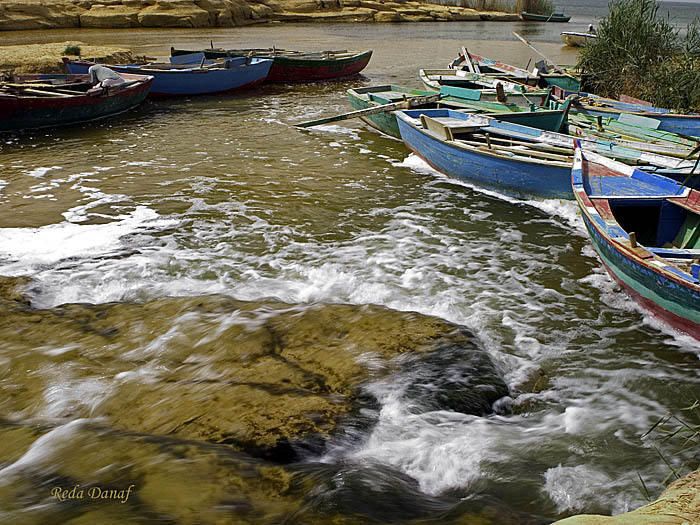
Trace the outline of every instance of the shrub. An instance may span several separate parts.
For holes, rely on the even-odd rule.
[[[63,54],[66,55],[78,56],[81,54],[81,50],[80,46],[76,45],[69,45],[64,49]]]
[[[548,15],[554,13],[554,7],[552,1],[548,0],[515,0],[514,7],[515,12],[525,12],[537,14],[544,14]]]
[[[581,50],[578,65],[583,73],[583,89],[604,96],[616,98],[624,94],[650,101],[655,105],[681,111],[693,111],[700,103],[700,33],[698,21],[692,21],[683,37],[670,23],[668,18],[657,17],[659,7],[655,0],[612,0],[609,9],[609,15],[600,22],[597,38]]]

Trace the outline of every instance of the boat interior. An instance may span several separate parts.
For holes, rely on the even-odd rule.
[[[23,96],[50,97],[67,97],[79,95],[84,95],[92,86],[88,75],[19,75],[21,76],[5,77],[0,83],[0,96],[8,96],[12,97]]]
[[[648,251],[675,265],[687,273],[691,273],[691,265],[700,263],[700,213],[683,205],[681,200],[667,199],[646,199],[642,200],[626,199],[609,199],[610,212],[621,228],[629,234],[633,232],[637,242]]]
[[[470,119],[465,113],[462,119],[456,111],[442,110],[434,110],[427,115],[418,111],[406,111],[406,115],[414,119],[417,126],[429,131],[445,141],[452,141],[456,144],[479,150],[483,152],[526,161],[555,163],[562,166],[570,166],[573,161],[573,149],[545,144],[525,135],[488,126],[489,121],[483,117],[479,120]],[[523,123],[523,119],[533,118],[532,114],[516,113],[499,114],[499,120],[518,124]],[[554,127],[560,125],[553,122],[561,122],[561,112],[553,112],[549,116]]]

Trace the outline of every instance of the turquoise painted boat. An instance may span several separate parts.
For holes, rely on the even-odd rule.
[[[671,133],[653,129],[655,121],[643,120],[626,121],[608,120],[603,127],[593,118],[568,112],[568,133],[597,143],[608,151],[612,151],[627,162],[639,162],[635,156],[631,161],[630,150],[660,155],[643,159],[653,169],[675,169],[678,161],[666,157],[688,158],[698,146],[698,141]],[[515,117],[504,115],[535,111],[540,115],[539,119],[529,120],[527,125],[543,129],[554,129],[548,119],[557,114],[548,112],[543,108],[533,104],[529,107],[512,104],[479,100],[480,91],[443,85],[440,91],[442,97],[438,101],[408,106],[415,109],[445,108],[468,113],[485,114],[513,122]],[[417,97],[430,96],[433,92],[388,85],[347,90],[347,95],[354,110],[364,110]],[[366,124],[382,133],[397,138],[401,137],[393,110],[361,117]],[[559,138],[556,145],[572,149],[572,139]],[[686,170],[690,163],[682,163]],[[697,158],[697,152],[691,157]]]
[[[700,193],[667,178],[644,172],[582,149],[576,148],[572,176],[572,188],[592,243],[603,265],[611,276],[640,306],[676,329],[700,340],[700,264],[696,263],[700,255]]]
[[[525,112],[536,109],[534,105],[527,108],[520,105],[480,100],[481,93],[477,90],[472,90],[455,87],[441,87],[440,94],[444,96],[438,101],[409,107],[414,108],[446,108],[473,113],[480,113],[499,114]],[[381,105],[398,102],[415,97],[421,97],[435,95],[434,91],[426,91],[391,85],[382,85],[347,90],[348,99],[355,110],[362,110],[377,107]],[[365,116],[361,119],[371,127],[384,134],[400,139],[400,133],[394,112],[390,111]]]
[[[687,114],[675,113],[668,109],[638,104],[623,102],[596,96],[589,94],[583,97],[574,98],[574,107],[577,112],[596,117],[619,119],[621,115],[635,115],[659,120],[658,129],[692,137],[700,137],[700,114],[695,113]]]
[[[495,60],[471,53],[469,53],[472,63],[472,67],[482,74],[491,75],[505,75],[505,78],[521,83],[542,88],[556,86],[566,91],[577,92],[581,90],[581,80],[579,72],[574,67],[564,67],[564,73],[553,72],[547,69],[545,64],[538,62],[538,68],[533,72]],[[464,69],[468,67],[464,56],[465,49],[451,62],[449,67],[455,69]]]

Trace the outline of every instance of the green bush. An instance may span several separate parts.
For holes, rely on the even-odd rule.
[[[554,13],[554,4],[549,0],[515,0],[514,5],[514,12],[525,12],[537,14],[543,14],[548,15]]]
[[[74,45],[67,45],[63,52],[64,55],[78,56],[81,54],[81,50],[80,46]]]
[[[609,6],[609,15],[599,23],[598,37],[581,50],[578,65],[583,73],[583,89],[604,96],[616,98],[623,94],[647,100],[658,106],[680,111],[694,111],[700,104],[700,33],[698,21],[693,21],[688,27],[685,36],[673,27],[668,19],[658,16],[659,7],[655,0],[612,0]]]

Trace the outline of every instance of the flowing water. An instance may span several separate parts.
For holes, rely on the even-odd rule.
[[[269,85],[234,96],[149,101],[134,111],[99,123],[3,136],[0,145],[0,275],[32,279],[25,289],[33,308],[0,322],[0,431],[6,448],[0,455],[0,521],[102,523],[158,520],[168,523],[303,522],[381,522],[546,523],[577,512],[617,513],[642,505],[640,474],[654,494],[669,470],[642,434],[661,416],[691,404],[700,394],[697,344],[654,320],[634,306],[600,268],[573,202],[524,202],[505,199],[447,179],[410,154],[400,142],[377,135],[351,119],[301,132],[292,123],[349,111],[345,89],[382,83],[420,87],[416,69],[447,64],[460,47],[519,65],[538,58],[509,35],[514,30],[528,37],[552,60],[574,64],[577,53],[557,40],[563,26],[515,23],[438,23],[390,25],[276,25],[217,30],[63,31],[8,33],[7,43],[69,40],[131,46],[138,54],[161,55],[173,46],[269,46],[308,49],[374,49],[374,56],[361,78],[309,85]],[[283,330],[326,304],[375,305],[442,318],[467,328],[495,365],[510,391],[490,415],[469,415],[406,393],[411,377],[420,376],[423,364],[366,382],[361,388],[374,402],[347,419],[323,447],[313,447],[293,465],[229,449],[228,445],[167,430],[168,411],[193,399],[148,397],[163,373],[196,361],[198,378],[220,377],[226,361],[215,345],[237,323],[252,334],[284,304],[293,312],[277,321]],[[134,479],[134,496],[127,504],[51,498],[51,488],[102,483],[125,490]],[[583,28],[605,12],[569,4],[575,19],[565,29]],[[353,309],[353,320],[395,326],[391,314]],[[215,297],[236,300],[235,306],[210,306],[205,316],[196,308]],[[448,353],[439,367],[445,374],[465,357]],[[439,374],[422,380],[422,393],[429,393]],[[250,501],[275,501],[253,513]],[[141,417],[140,425],[120,424],[126,416]],[[245,503],[231,486],[247,486]],[[365,366],[384,366],[369,356]]]

